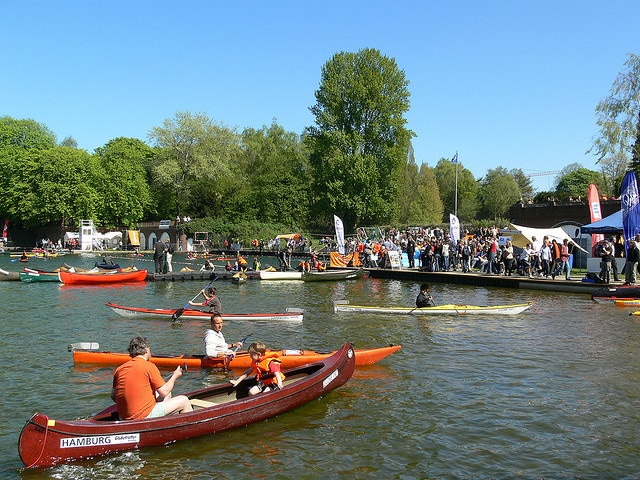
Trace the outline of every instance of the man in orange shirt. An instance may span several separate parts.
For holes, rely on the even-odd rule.
[[[178,366],[167,382],[163,379],[156,365],[149,361],[150,357],[150,344],[145,337],[138,336],[131,340],[128,349],[131,360],[117,368],[114,374],[111,396],[116,403],[120,418],[124,420],[130,420],[159,417],[176,412],[189,412],[193,410],[188,398],[183,395],[171,397],[171,392],[175,384],[176,379],[182,375],[182,368]]]

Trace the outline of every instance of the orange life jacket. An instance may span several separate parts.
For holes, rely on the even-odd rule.
[[[259,380],[263,379],[263,377],[271,373],[269,368],[272,361],[274,361],[278,363],[282,362],[278,359],[279,355],[276,353],[271,353],[264,356],[260,362],[252,362],[251,367],[253,371],[256,375],[256,379]],[[262,380],[265,385],[270,385],[277,382],[275,377],[270,377]],[[280,377],[283,382],[285,377],[280,371]]]

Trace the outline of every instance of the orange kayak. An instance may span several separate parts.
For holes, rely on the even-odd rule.
[[[246,369],[250,367],[251,359],[247,351],[236,353],[230,361],[225,357],[208,357],[204,355],[153,355],[149,360],[159,367],[173,368],[186,365],[190,368],[219,368]],[[74,364],[120,365],[131,359],[128,353],[120,353],[98,350],[99,344],[86,342],[69,345],[69,350],[73,353]],[[266,353],[277,353],[284,369],[291,368],[325,359],[331,356],[336,351],[326,352],[321,352],[310,350],[273,350]],[[356,366],[371,365],[399,350],[402,345],[390,345],[383,347],[364,349],[355,349]]]

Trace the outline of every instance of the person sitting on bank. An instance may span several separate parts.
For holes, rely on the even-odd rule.
[[[189,301],[190,305],[205,307],[207,307],[209,312],[213,314],[221,314],[222,311],[221,306],[221,302],[217,294],[217,289],[213,287],[210,287],[205,290],[201,290],[200,293],[204,296],[205,300],[201,302],[197,302],[193,300]]]
[[[432,296],[430,294],[430,287],[427,283],[420,286],[420,292],[416,299],[416,308],[419,308],[435,306]]]
[[[130,420],[161,417],[176,412],[182,413],[189,412],[193,410],[188,397],[181,395],[173,397],[171,395],[175,382],[182,374],[182,369],[178,366],[169,379],[165,382],[156,365],[149,361],[150,357],[150,344],[145,337],[138,336],[132,339],[128,348],[129,353],[132,359],[118,367],[114,373],[111,396],[116,404],[118,413],[121,419]]]
[[[249,346],[248,351],[252,360],[251,367],[244,372],[241,376],[229,382],[235,387],[252,373],[256,376],[245,384],[244,388],[238,389],[237,398],[256,395],[260,393],[265,392],[282,389],[285,377],[280,370],[281,361],[278,359],[279,355],[275,353],[266,354],[266,345],[261,342],[254,342]]]

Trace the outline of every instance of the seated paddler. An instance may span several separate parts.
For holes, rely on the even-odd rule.
[[[420,292],[416,299],[416,307],[419,308],[435,306],[432,296],[430,294],[430,286],[427,284],[422,284],[420,288]]]
[[[249,346],[248,351],[251,357],[251,367],[244,372],[239,378],[230,381],[232,385],[237,386],[251,374],[253,373],[255,376],[242,384],[236,393],[237,398],[242,398],[248,395],[256,395],[263,392],[267,392],[283,388],[283,382],[285,378],[280,368],[281,362],[277,353],[266,353],[267,349],[265,344],[261,342],[254,342]]]

